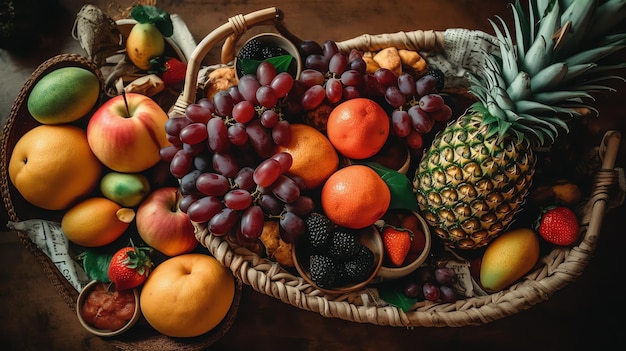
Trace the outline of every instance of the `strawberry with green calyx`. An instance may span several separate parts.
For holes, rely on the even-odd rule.
[[[137,21],[131,30],[126,41],[126,54],[130,61],[137,67],[142,70],[147,70],[151,68],[150,59],[163,55],[165,48],[165,37],[169,37],[173,35],[173,23],[168,13],[154,6],[137,5],[131,9],[131,17]]]
[[[538,218],[535,224],[535,228],[538,234],[547,242],[554,245],[563,246],[568,246],[574,244],[579,238],[579,222],[577,217],[573,210],[568,207],[556,205],[545,208],[542,213]]]
[[[385,225],[382,229],[382,236],[384,251],[384,253],[388,261],[393,265],[397,267],[401,266],[406,258],[411,248],[413,238],[413,234],[410,230],[389,225]]]
[[[158,75],[162,80],[166,86],[171,87],[183,82],[186,76],[187,65],[178,59],[165,56],[162,56],[151,59],[151,68],[149,73]]]
[[[152,269],[153,263],[150,257],[152,250],[150,247],[135,247],[131,239],[130,246],[119,249],[113,256],[109,264],[108,273],[109,280],[113,283],[118,291],[121,290],[131,289],[139,286],[144,283]]]

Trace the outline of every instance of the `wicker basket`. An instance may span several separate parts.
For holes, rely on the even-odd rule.
[[[484,324],[520,312],[548,299],[558,290],[579,277],[593,254],[600,232],[603,216],[616,200],[619,205],[623,199],[611,199],[610,191],[615,196],[615,186],[619,180],[619,172],[613,169],[621,136],[618,132],[612,131],[606,134],[598,150],[598,156],[602,161],[601,168],[596,174],[590,196],[580,213],[581,229],[581,242],[574,247],[554,249],[539,262],[535,268],[520,281],[507,289],[490,295],[463,299],[453,303],[417,303],[407,313],[391,305],[379,306],[372,303],[365,290],[341,295],[327,295],[308,284],[300,277],[276,263],[242,248],[233,247],[221,237],[212,235],[207,229],[205,224],[197,223],[197,238],[222,264],[230,268],[238,278],[258,292],[268,295],[304,310],[314,311],[326,317],[337,318],[355,322],[394,326],[455,327]],[[373,51],[386,47],[404,48],[417,51],[430,62],[445,68],[448,92],[464,92],[464,73],[484,55],[483,51],[472,49],[474,57],[470,61],[449,51],[451,47],[479,46],[484,50],[490,51],[494,48],[492,36],[476,31],[467,31],[460,36],[458,30],[441,32],[429,31],[402,32],[392,34],[366,35],[338,43],[339,49],[346,53],[355,48],[365,51]],[[277,8],[270,8],[244,15],[235,16],[206,36],[198,45],[190,58],[183,92],[170,112],[170,118],[183,116],[186,107],[202,96],[200,89],[203,77],[199,73],[204,58],[217,44],[223,42],[221,61],[217,66],[230,64],[234,55],[234,44],[249,28],[260,25],[270,25],[287,38],[298,40],[282,23],[283,14]]]
[[[63,54],[53,57],[42,63],[32,74],[20,91],[13,105],[3,130],[0,149],[1,155],[2,172],[0,176],[2,196],[10,221],[16,222],[32,219],[41,219],[60,222],[64,211],[48,211],[29,204],[19,193],[12,184],[8,176],[8,165],[15,144],[22,135],[40,124],[29,114],[26,103],[28,96],[36,82],[43,76],[52,70],[64,67],[81,67],[89,70],[96,74],[101,83],[101,95],[104,100],[103,88],[104,84],[102,75],[98,66],[92,61],[80,55],[70,54]],[[242,292],[242,281],[236,278],[236,291],[233,303],[226,317],[219,325],[209,332],[198,337],[185,339],[168,337],[159,333],[149,326],[143,318],[129,331],[119,336],[105,338],[111,344],[123,350],[203,350],[221,338],[231,327],[237,314]],[[77,299],[79,293],[63,274],[59,270],[53,261],[23,232],[17,231],[18,236],[22,244],[33,254],[47,276],[70,309],[75,312]]]

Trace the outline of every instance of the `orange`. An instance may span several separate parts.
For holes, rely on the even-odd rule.
[[[68,239],[78,245],[89,247],[97,247],[107,245],[119,238],[127,229],[135,216],[135,211],[129,208],[124,208],[115,202],[103,197],[93,197],[82,201],[70,208],[63,216],[61,221],[61,225],[63,232]]]
[[[189,253],[169,258],[161,263],[151,272],[143,286],[140,297],[140,305],[142,314],[150,325],[159,332],[169,337],[192,337],[201,335],[215,328],[226,316],[234,299],[235,291],[235,282],[232,273],[212,256],[196,253]]]
[[[15,145],[9,162],[8,171],[11,182],[24,198],[33,205],[50,210],[64,210],[77,202],[80,198],[84,198],[98,185],[103,167],[89,147],[85,131],[77,127],[68,125],[42,125],[34,128],[22,135]]]
[[[343,227],[355,229],[364,228],[373,224],[385,214],[389,206],[391,198],[390,190],[384,180],[370,167],[362,165],[351,165],[338,170],[328,178],[321,191],[321,205],[326,216],[336,224]]]
[[[293,162],[288,172],[303,179],[306,189],[313,189],[322,185],[330,175],[337,170],[339,163],[339,158],[337,152],[329,141],[320,131],[315,128],[305,124],[294,124],[290,125],[291,131],[291,139],[288,144],[277,147],[276,152],[286,152],[291,154]]]
[[[387,114],[380,105],[371,99],[363,98],[356,98],[344,102],[335,107],[331,112],[328,118],[326,129],[329,140],[339,153],[349,158],[356,159],[363,159],[371,157],[381,150],[387,140],[390,130],[390,121]]]

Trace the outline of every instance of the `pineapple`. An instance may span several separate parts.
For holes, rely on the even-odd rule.
[[[467,111],[438,134],[422,157],[413,181],[420,210],[434,232],[448,247],[462,249],[476,249],[484,246],[506,229],[523,206],[532,184],[538,148],[547,148],[555,142],[560,133],[569,133],[570,124],[585,111],[598,113],[584,101],[597,91],[612,89],[601,84],[626,65],[599,65],[598,60],[623,48],[626,41],[623,22],[626,18],[626,0],[558,0],[529,0],[526,11],[518,1],[513,7],[515,38],[502,20],[490,22],[498,38],[499,53],[485,53],[487,65],[470,76],[470,92],[478,99]]]

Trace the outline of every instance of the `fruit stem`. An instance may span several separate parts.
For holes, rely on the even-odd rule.
[[[129,118],[130,116],[129,106],[128,103],[126,95],[126,93],[123,89],[121,93],[122,94],[125,105],[126,111],[126,118]]]

